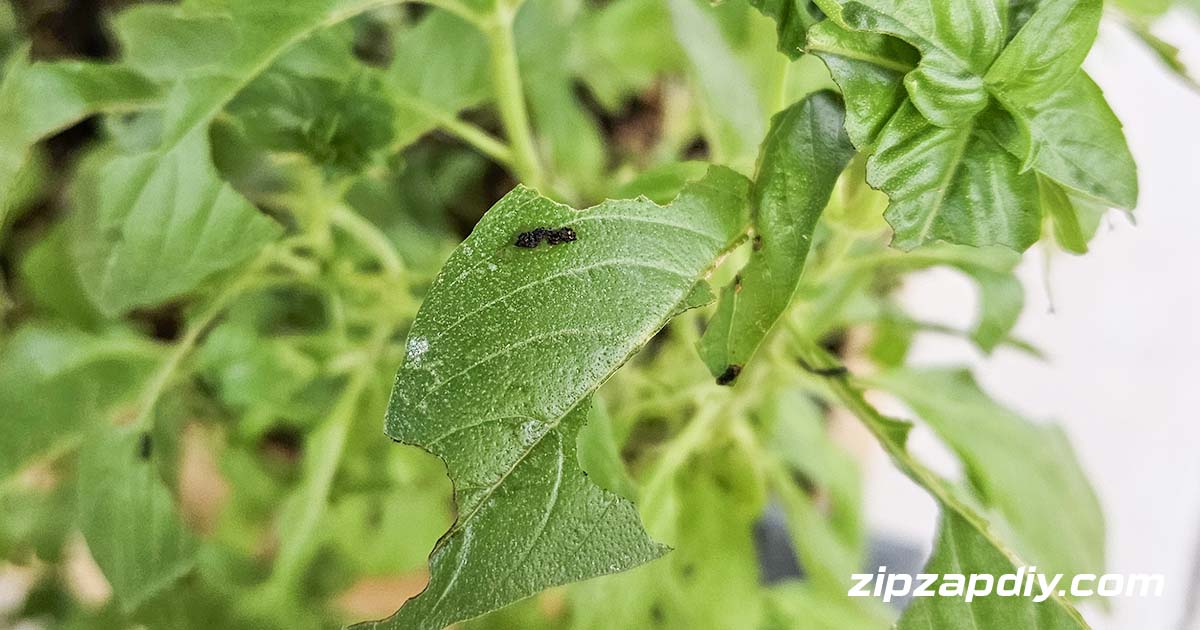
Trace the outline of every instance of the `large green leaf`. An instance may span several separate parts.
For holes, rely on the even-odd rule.
[[[79,482],[79,510],[80,526],[92,555],[112,587],[114,595],[124,610],[131,611],[178,579],[194,566],[198,541],[181,523],[172,498],[155,465],[154,445],[149,434],[131,427],[97,427],[81,451]]]
[[[942,128],[963,125],[987,106],[988,98],[982,78],[1006,42],[1008,0],[947,0],[940,2],[913,2],[909,0],[862,0],[845,3],[841,16],[853,29],[893,35],[916,47],[922,53],[918,67],[904,77],[910,99],[925,118]]]
[[[246,260],[280,232],[279,226],[256,209],[219,178],[209,160],[205,130],[200,129],[165,153],[119,156],[94,162],[80,174],[75,193],[76,207],[72,216],[73,252],[84,287],[96,305],[105,313],[114,316],[137,306],[155,304],[191,290],[214,273]]]
[[[975,501],[961,496],[960,491],[921,463],[907,450],[906,441],[911,425],[882,415],[866,400],[862,391],[848,378],[835,377],[826,380],[830,394],[859,418],[889,455],[894,464],[915,483],[928,491],[939,504],[942,512],[942,532],[934,557],[925,572],[938,573],[988,574],[997,577],[1015,572],[1017,568],[1030,565],[997,535],[996,529],[974,506]],[[908,608],[898,627],[902,630],[933,628],[1005,630],[1016,627],[1044,630],[1086,630],[1088,626],[1074,607],[1056,591],[1042,603],[1035,604],[1030,598],[993,596],[968,602],[953,596],[921,598]],[[828,368],[837,364],[829,354],[809,342],[800,347],[802,357],[814,368]],[[1058,536],[1060,543],[1076,534],[1072,530],[1038,524],[1044,537]],[[1070,487],[1072,491],[1085,490],[1071,482],[1059,488]],[[1040,477],[1028,483],[1036,486],[1044,482]],[[1069,472],[1063,478],[1078,479],[1074,473]],[[1023,547],[1028,539],[1019,538]]]
[[[838,96],[831,92],[818,92],[775,116],[760,153],[758,170],[751,194],[751,204],[756,235],[750,260],[723,294],[719,308],[700,343],[700,353],[713,374],[727,384],[732,383],[786,309],[799,284],[816,225],[842,171],[855,152],[844,131],[844,108]]]
[[[1081,71],[1045,100],[1025,107],[1016,114],[1021,123],[998,124],[993,127],[1000,142],[1029,166],[1074,191],[1113,207],[1132,209],[1136,204],[1138,193],[1136,165],[1125,140],[1121,124],[1105,100],[1102,92],[1086,73]]]
[[[118,314],[136,306],[157,303],[185,292],[213,273],[239,264],[277,233],[275,226],[218,177],[210,159],[207,136],[209,122],[245,87],[291,47],[315,31],[383,4],[386,0],[303,0],[286,2],[217,3],[223,10],[210,13],[228,17],[236,31],[228,46],[200,46],[191,48],[192,58],[181,48],[170,67],[190,69],[177,74],[164,110],[161,142],[156,149],[132,156],[116,158],[100,169],[91,191],[82,194],[76,233],[76,257],[93,299],[108,314]],[[195,14],[154,14],[155,21],[190,20],[215,4],[195,2],[184,7],[197,7]]]
[[[1019,160],[974,125],[948,129],[929,124],[909,101],[892,118],[879,136],[875,153],[868,162],[868,182],[890,195],[891,203],[884,216],[896,231],[892,246],[910,250],[933,239],[978,246],[1000,244],[1021,252],[1039,239],[1041,228],[1041,218],[1034,173],[1022,173]]]
[[[1105,528],[1100,506],[1065,435],[1056,426],[1031,423],[987,397],[966,370],[892,371],[873,378],[871,382],[899,396],[938,433],[966,464],[967,476],[985,504],[998,510],[1016,538],[1018,550],[1048,573],[1078,574],[1085,573],[1099,574],[1104,572]]]
[[[1029,630],[1080,630],[1088,627],[1076,613],[1054,598],[1039,603],[1028,597],[1002,597],[994,594],[967,602],[962,595],[947,594],[943,596],[916,598],[905,611],[896,630],[925,630],[932,627],[941,630],[1007,630],[1014,627]],[[933,555],[921,573],[1001,576],[1016,573],[1021,566],[994,546],[971,521],[952,511],[943,511],[940,532]]]
[[[17,182],[27,165],[35,143],[47,136],[87,117],[103,111],[118,111],[144,107],[158,100],[159,90],[145,78],[130,70],[109,64],[77,61],[31,62],[24,52],[15,55],[5,70],[0,88],[0,149],[0,226],[3,222]]]
[[[430,586],[391,617],[364,628],[440,628],[522,599],[550,586],[627,569],[658,557],[666,550],[642,531],[633,505],[587,481],[576,460],[576,436],[587,415],[587,397],[680,309],[717,259],[740,239],[745,230],[747,181],[730,170],[714,167],[704,179],[687,187],[673,204],[663,207],[644,199],[613,201],[579,212],[520,187],[498,202],[451,257],[433,285],[410,331],[405,362],[399,370],[387,417],[387,433],[395,440],[419,446],[441,457],[455,486],[459,518],[433,551]],[[536,227],[548,230],[554,238],[537,239]]]

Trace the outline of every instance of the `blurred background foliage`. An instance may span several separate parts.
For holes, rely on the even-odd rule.
[[[190,38],[171,6],[116,0],[23,0],[0,4],[0,52],[8,75],[29,68],[29,60],[119,60],[139,72],[152,107],[88,117],[33,147],[5,196],[0,252],[0,416],[0,624],[25,628],[317,628],[386,615],[425,585],[427,553],[454,518],[449,484],[437,459],[382,437],[383,411],[410,321],[440,265],[487,208],[518,181],[502,142],[486,37],[452,11],[412,3],[379,9],[306,37],[252,80],[214,117],[205,138],[216,171],[282,234],[259,255],[201,274],[181,290],[125,304],[97,297],[97,270],[87,264],[88,239],[104,238],[76,224],[112,191],[104,169],[162,143],[166,95],[155,88],[204,59],[219,67],[222,42],[238,34],[216,19]],[[862,521],[856,449],[789,348],[790,333],[778,334],[764,353],[774,369],[759,369],[732,405],[694,354],[701,315],[680,317],[602,389],[580,445],[582,463],[597,482],[637,501],[651,535],[676,547],[669,557],[630,572],[561,588],[462,625],[469,628],[887,628],[896,614],[870,601],[846,599],[843,582],[873,551]],[[528,0],[515,19],[516,51],[548,192],[577,206],[641,194],[665,203],[710,160],[750,172],[770,114],[813,90],[833,86],[822,64],[809,55],[792,62],[776,51],[775,25],[741,0],[710,5],[689,0]],[[819,232],[802,299],[788,322],[847,358],[886,370],[901,367],[908,345],[917,333],[966,335],[987,353],[1002,343],[1028,348],[1008,334],[1023,304],[1010,252],[934,246],[902,259],[887,251],[882,196],[862,186],[858,162],[837,192]],[[905,273],[932,266],[957,268],[979,284],[982,308],[976,329],[936,329],[906,315],[889,297]],[[1148,28],[1167,0],[1118,0],[1112,11],[1172,65],[1175,55]],[[738,418],[698,437],[685,430],[719,410]],[[186,155],[180,172],[207,169],[202,151]],[[154,284],[152,259],[130,285]]]

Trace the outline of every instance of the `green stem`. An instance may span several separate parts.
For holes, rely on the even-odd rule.
[[[491,51],[491,77],[499,114],[512,150],[512,167],[519,179],[526,185],[536,189],[544,188],[544,174],[538,158],[528,115],[513,34],[513,25],[516,9],[499,2],[491,21],[484,28]]]
[[[388,238],[374,225],[346,206],[340,205],[334,208],[332,215],[332,222],[334,226],[340,229],[364,246],[378,261],[388,276],[398,277],[403,274],[405,266]]]
[[[505,168],[514,169],[514,160],[513,151],[504,143],[478,127],[462,120],[422,100],[398,94],[395,99],[402,106],[430,119],[441,129],[463,141]]]
[[[280,554],[276,560],[272,573],[264,588],[268,595],[266,601],[272,601],[271,597],[285,598],[293,589],[316,549],[318,527],[326,511],[331,490],[343,457],[348,436],[362,398],[382,356],[393,331],[393,327],[389,324],[377,327],[368,344],[364,359],[351,375],[350,379],[332,408],[328,419],[315,435],[305,456],[305,483],[296,496],[299,507],[297,512],[289,513],[288,528],[280,543]]]
[[[148,380],[138,401],[137,413],[131,425],[138,429],[147,431],[153,423],[153,413],[159,400],[181,365],[194,349],[203,334],[234,299],[254,284],[263,265],[270,258],[265,252],[250,268],[221,290],[188,326],[182,337],[173,344],[169,353]]]

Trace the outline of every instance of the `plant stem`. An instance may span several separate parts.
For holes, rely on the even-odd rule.
[[[463,141],[505,168],[514,169],[514,157],[511,148],[482,129],[470,123],[464,121],[422,100],[398,94],[395,98],[398,103],[434,121],[439,128]]]
[[[376,328],[368,344],[363,362],[355,369],[332,409],[328,419],[315,434],[305,455],[305,482],[295,497],[300,507],[296,513],[289,513],[288,528],[280,543],[280,554],[276,561],[271,575],[264,588],[268,595],[267,602],[273,597],[284,598],[291,591],[314,552],[318,528],[328,505],[329,495],[343,456],[349,432],[362,398],[384,352],[393,329],[392,325],[383,325]]]
[[[387,275],[393,277],[397,277],[403,274],[405,266],[389,240],[377,227],[349,208],[344,205],[337,205],[332,214],[332,223],[364,246],[378,261]]]
[[[254,284],[264,262],[270,258],[264,253],[243,273],[226,286],[207,304],[194,321],[190,323],[183,335],[172,347],[168,354],[147,382],[137,404],[137,413],[131,425],[139,430],[146,430],[153,424],[153,412],[159,400],[182,363],[194,349],[201,336],[234,299]]]
[[[529,120],[513,35],[513,22],[517,9],[500,2],[484,30],[491,50],[491,77],[499,114],[512,150],[512,167],[519,179],[526,185],[536,189],[544,188],[544,176],[537,153]]]

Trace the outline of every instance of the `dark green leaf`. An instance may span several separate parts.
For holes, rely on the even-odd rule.
[[[824,19],[824,15],[812,0],[750,0],[750,4],[777,23],[778,43],[779,50],[793,60],[799,58],[804,51],[808,29]]]
[[[915,70],[906,75],[905,82],[910,99],[924,117],[940,127],[961,126],[986,107],[988,98],[982,78],[1003,47],[1007,37],[1007,0],[951,0],[935,3],[906,0],[863,0],[844,4],[842,18],[854,29],[897,36],[921,51],[921,61]]]
[[[1039,239],[1041,226],[1035,175],[1021,172],[1020,162],[988,136],[970,126],[948,130],[931,124],[910,104],[905,104],[880,134],[876,152],[869,161],[868,182],[890,195],[891,203],[885,215],[895,231],[893,246],[909,250],[933,240],[940,240],[976,246],[1000,244],[1021,252]]]
[[[722,253],[729,250],[745,230],[746,180],[729,170],[714,167],[705,179],[690,186],[667,208],[645,200],[610,201],[581,213],[519,187],[493,207],[443,268],[410,329],[407,357],[399,372],[388,413],[387,432],[394,439],[426,448],[444,460],[455,487],[459,518],[432,553],[430,586],[389,619],[366,628],[437,628],[493,610],[554,585],[627,569],[660,556],[665,550],[642,531],[633,505],[587,481],[576,459],[576,436],[587,415],[587,396],[665,324]],[[537,239],[539,226],[556,236]]]
[[[838,96],[831,92],[818,92],[775,116],[761,150],[757,175],[751,193],[753,221],[756,233],[750,261],[740,272],[732,285],[724,291],[718,311],[700,343],[699,350],[713,375],[720,378],[735,365],[738,372],[746,365],[789,304],[799,284],[816,225],[842,171],[855,152],[844,131],[844,108]],[[733,379],[723,379],[727,385]]]

